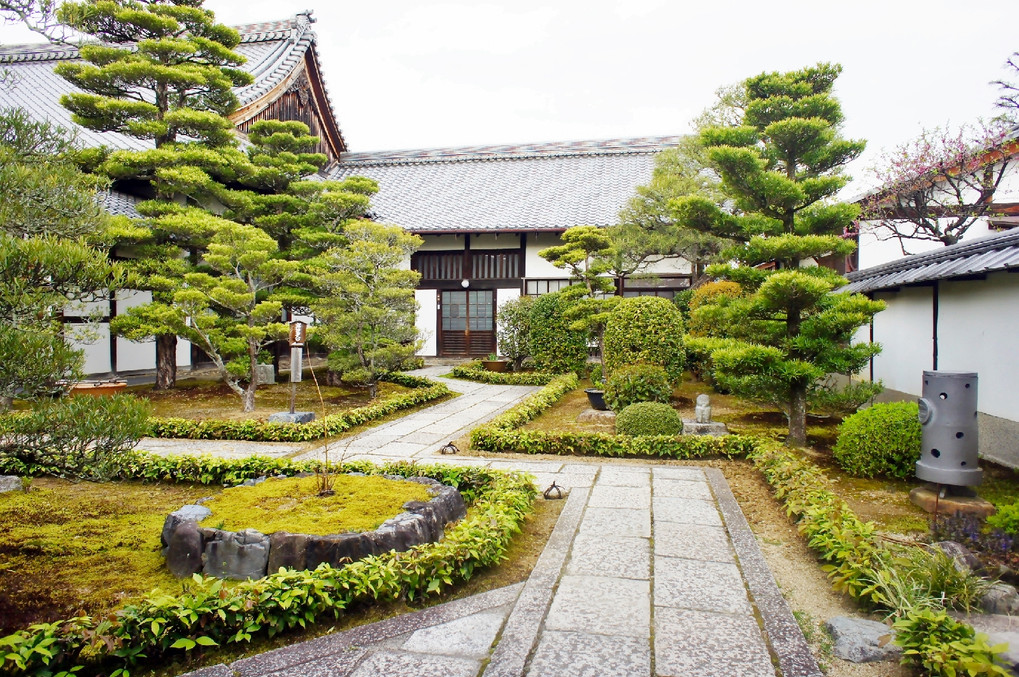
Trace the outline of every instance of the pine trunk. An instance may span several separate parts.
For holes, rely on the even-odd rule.
[[[785,444],[793,446],[806,446],[806,386],[794,386],[791,393],[789,417],[789,433]]]
[[[161,334],[156,337],[156,377],[155,390],[167,390],[174,388],[176,377],[176,366],[177,336],[173,334]]]
[[[242,396],[243,410],[245,412],[251,412],[255,410],[255,397],[256,383],[254,379],[252,380],[244,391]]]

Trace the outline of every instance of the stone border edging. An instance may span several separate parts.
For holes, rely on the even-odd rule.
[[[569,496],[545,547],[524,586],[504,626],[499,640],[483,673],[483,677],[520,677],[523,673],[528,659],[535,646],[541,626],[552,601],[553,591],[558,581],[586,507],[591,487],[570,489]]]
[[[280,530],[267,535],[251,528],[236,532],[198,526],[196,509],[204,506],[186,505],[166,517],[160,538],[167,564],[174,576],[184,579],[200,571],[207,576],[232,579],[260,578],[279,569],[310,570],[325,562],[337,568],[347,562],[395,550],[402,552],[414,546],[440,540],[448,523],[461,519],[466,515],[466,507],[460,492],[431,478],[384,475],[387,479],[414,482],[425,485],[432,496],[427,502],[409,501],[402,506],[404,511],[385,521],[374,531],[323,535],[295,534]]]
[[[713,468],[703,468],[723,516],[730,539],[752,599],[759,611],[764,624],[765,638],[778,659],[781,673],[784,677],[824,677],[788,604],[780,592],[749,525],[720,470]]]

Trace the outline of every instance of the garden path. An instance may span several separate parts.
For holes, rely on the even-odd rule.
[[[439,455],[438,448],[480,422],[498,414],[533,390],[454,381],[449,384],[465,395],[369,431],[346,458],[413,459],[523,470],[534,474],[540,490],[554,481],[570,492],[556,526],[528,581],[192,673],[191,677],[373,676],[556,677],[775,676],[777,667],[783,677],[821,677],[816,663],[720,470],[634,462],[489,458]],[[427,437],[424,424],[444,423],[441,437]],[[473,421],[458,414],[472,410]],[[426,371],[433,379],[443,368]]]

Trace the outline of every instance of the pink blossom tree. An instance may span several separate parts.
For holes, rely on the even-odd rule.
[[[969,228],[981,218],[994,214],[994,195],[1011,166],[1017,161],[1015,127],[1002,120],[965,125],[956,131],[945,128],[926,129],[915,139],[885,154],[874,172],[881,187],[863,201],[860,219],[874,223],[878,239],[897,238],[905,255],[907,241],[933,241],[951,245],[961,240]]]

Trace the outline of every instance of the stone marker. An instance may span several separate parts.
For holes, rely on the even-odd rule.
[[[23,490],[22,480],[19,476],[7,475],[0,475],[0,493]]]
[[[711,420],[711,412],[710,399],[708,395],[702,393],[696,397],[695,416],[695,423],[709,423]]]
[[[848,617],[834,617],[825,623],[825,628],[834,640],[833,654],[842,659],[856,663],[880,661],[901,654],[902,649],[893,643],[894,631],[885,624],[872,620]]]
[[[262,385],[275,384],[275,370],[272,364],[257,364],[255,368],[255,380],[258,385]]]
[[[185,521],[176,527],[170,539],[167,549],[166,559],[168,568],[173,575],[178,578],[187,578],[201,570],[203,565],[202,558],[204,547],[203,538],[195,522],[191,521]]]

